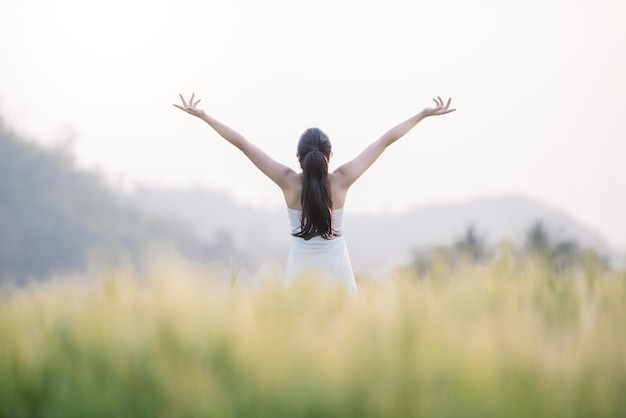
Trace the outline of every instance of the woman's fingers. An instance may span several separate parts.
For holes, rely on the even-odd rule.
[[[450,96],[444,106],[444,102],[443,100],[439,95],[436,101],[439,109],[447,110],[449,107],[451,103],[451,98]]]
[[[180,93],[179,96],[182,104],[173,104],[173,106],[190,114],[198,117],[204,113],[202,110],[196,107],[201,100],[195,98],[195,93],[193,93],[189,99],[189,101],[185,100],[184,96]]]
[[[451,96],[447,101],[447,102],[444,108],[443,107],[444,114],[450,113],[455,111],[457,109],[453,108],[451,109],[449,108],[451,103]]]
[[[195,93],[193,93],[190,98],[188,102],[185,100],[183,95],[179,94],[182,103],[182,107],[181,105],[174,104],[174,106],[182,110],[189,112],[195,110],[194,108],[196,107],[201,100],[202,99],[198,99],[194,101],[195,97]]]
[[[436,106],[435,108],[431,108],[431,115],[440,115],[449,113],[454,111],[457,109],[449,109],[451,102],[451,96],[444,104],[444,100],[439,96],[435,97],[437,98],[433,98],[434,103],[435,101]]]

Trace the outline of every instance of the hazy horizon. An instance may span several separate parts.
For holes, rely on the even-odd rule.
[[[626,42],[626,3],[608,0],[593,3],[559,0],[520,2],[478,1],[421,4],[401,1],[336,2],[324,1],[305,5],[282,1],[267,5],[249,1],[228,2],[187,0],[179,2],[120,1],[94,4],[71,0],[4,0],[0,26],[0,113],[13,129],[49,146],[69,141],[79,166],[101,171],[113,186],[128,190],[136,186],[189,187],[196,185],[227,192],[239,201],[262,207],[279,207],[284,204],[279,189],[260,174],[239,152],[201,123],[171,106],[181,94],[197,94],[205,111],[236,129],[277,159],[296,169],[295,146],[300,133],[312,125],[327,131],[334,145],[331,169],[350,159],[385,131],[430,104],[432,96],[452,97],[456,113],[424,121],[386,153],[352,189],[346,206],[355,211],[400,211],[424,203],[460,201],[483,195],[520,194],[560,208],[606,237],[618,249],[626,252],[626,173],[623,163],[626,152],[626,126],[620,112],[626,91],[626,58],[621,50]]]

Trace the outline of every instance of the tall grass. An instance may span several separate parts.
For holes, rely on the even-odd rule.
[[[221,284],[224,278],[162,266],[141,277],[121,271],[107,273],[94,280],[67,278],[21,288],[0,287],[0,417],[384,417],[403,416],[448,417],[557,417],[624,416],[626,412],[626,274],[594,271],[595,276],[558,277],[531,262],[513,269],[506,265],[470,266],[454,271],[436,270],[427,278],[419,279],[409,272],[394,272],[382,283],[361,282],[358,297],[309,282],[286,289],[270,279],[254,289]]]

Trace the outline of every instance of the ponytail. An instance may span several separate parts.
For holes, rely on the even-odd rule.
[[[302,169],[303,169],[301,203],[302,208],[301,215],[301,226],[300,231],[292,235],[308,240],[315,236],[321,236],[327,240],[339,234],[332,229],[332,195],[328,178],[328,160],[330,156],[330,142],[325,134],[317,128],[310,128],[302,135],[298,148],[298,153]]]

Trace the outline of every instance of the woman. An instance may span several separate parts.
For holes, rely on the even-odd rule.
[[[179,94],[183,105],[173,104],[178,108],[205,121],[221,136],[239,149],[266,175],[281,188],[287,205],[292,231],[292,240],[286,268],[285,283],[289,283],[299,277],[310,276],[345,285],[350,291],[356,291],[356,285],[347,249],[341,233],[343,209],[348,189],[378,158],[387,147],[403,136],[424,118],[454,112],[450,108],[451,98],[445,104],[441,97],[434,99],[436,107],[428,107],[390,130],[370,145],[355,158],[329,173],[328,164],[331,154],[331,145],[327,136],[317,128],[309,128],[302,134],[296,152],[303,172],[297,172],[273,159],[237,132],[207,114],[197,106],[200,101],[193,93],[188,102]]]

